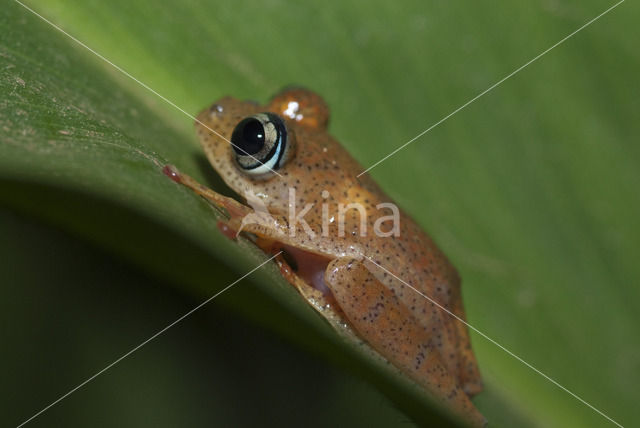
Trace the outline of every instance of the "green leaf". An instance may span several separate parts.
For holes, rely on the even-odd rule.
[[[628,1],[372,170],[372,175],[437,241],[461,271],[468,322],[624,426],[639,417],[633,394],[640,379],[640,340],[633,327],[638,326],[640,230],[634,226],[640,216],[640,163],[637,78],[640,61],[630,30],[639,7]],[[612,5],[595,2],[478,5],[459,2],[350,3],[240,2],[217,4],[194,0],[169,6],[155,2],[89,1],[72,5],[56,0],[29,3],[69,32],[193,115],[222,94],[263,101],[286,84],[302,84],[324,95],[332,109],[331,131],[365,166],[369,166]],[[219,234],[210,207],[160,174],[161,165],[171,163],[217,189],[225,189],[206,167],[192,131],[191,120],[30,14],[14,2],[2,11],[0,102],[0,202],[60,225],[196,295],[207,297],[265,259],[248,244],[235,245]],[[445,417],[408,383],[338,338],[270,267],[254,276],[255,288],[238,287],[221,302],[371,381],[414,421],[423,424]],[[606,426],[607,420],[476,334],[473,341],[488,390],[474,400],[493,426]]]

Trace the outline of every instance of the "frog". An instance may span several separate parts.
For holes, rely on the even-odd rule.
[[[188,187],[226,214],[220,225],[221,231],[234,240],[240,233],[273,258],[282,275],[316,311],[333,326],[365,344],[444,406],[474,426],[486,426],[486,420],[470,400],[484,388],[468,331],[462,299],[460,278],[455,268],[429,235],[405,212],[396,207],[368,173],[357,175],[364,169],[328,131],[329,107],[321,95],[302,87],[286,87],[264,105],[227,96],[216,101],[197,115],[195,122],[196,134],[210,164],[237,197],[225,196],[201,184],[172,165],[165,167],[165,173],[175,181]],[[344,208],[337,216],[334,207]]]

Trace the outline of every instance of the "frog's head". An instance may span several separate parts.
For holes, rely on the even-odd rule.
[[[287,212],[290,188],[295,188],[299,198],[308,202],[319,197],[323,190],[332,191],[331,187],[342,188],[343,183],[339,183],[341,174],[354,168],[352,159],[326,132],[330,112],[325,102],[319,95],[301,88],[289,88],[278,94],[265,107],[249,101],[241,101],[231,97],[224,97],[199,114],[195,126],[202,145],[210,162],[228,185],[243,197],[250,191],[264,200],[268,208],[277,212]]]

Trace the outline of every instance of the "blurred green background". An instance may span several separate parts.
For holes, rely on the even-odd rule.
[[[370,172],[380,185],[432,235],[462,273],[464,298],[469,322],[626,427],[640,418],[635,400],[640,379],[640,264],[640,207],[639,86],[640,56],[634,32],[640,7],[628,1]],[[189,119],[12,1],[0,13],[0,239],[2,378],[1,421],[13,427],[265,259],[247,244],[230,242],[219,233],[210,206],[162,176],[159,168],[170,162],[216,189],[224,189],[204,161]],[[465,2],[223,2],[82,1],[36,0],[27,4],[192,114],[225,94],[265,101],[286,84],[302,84],[324,95],[332,110],[330,131],[367,167],[615,3],[588,1],[494,2],[490,4]],[[43,426],[247,426],[256,424],[377,426],[456,425],[411,385],[342,340],[267,266],[31,423]],[[615,426],[477,335],[472,337],[487,388],[474,401],[493,426]]]

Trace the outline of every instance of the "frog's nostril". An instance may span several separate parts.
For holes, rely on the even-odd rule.
[[[209,109],[209,113],[211,117],[216,117],[221,115],[224,111],[224,107],[218,104],[213,104]]]

